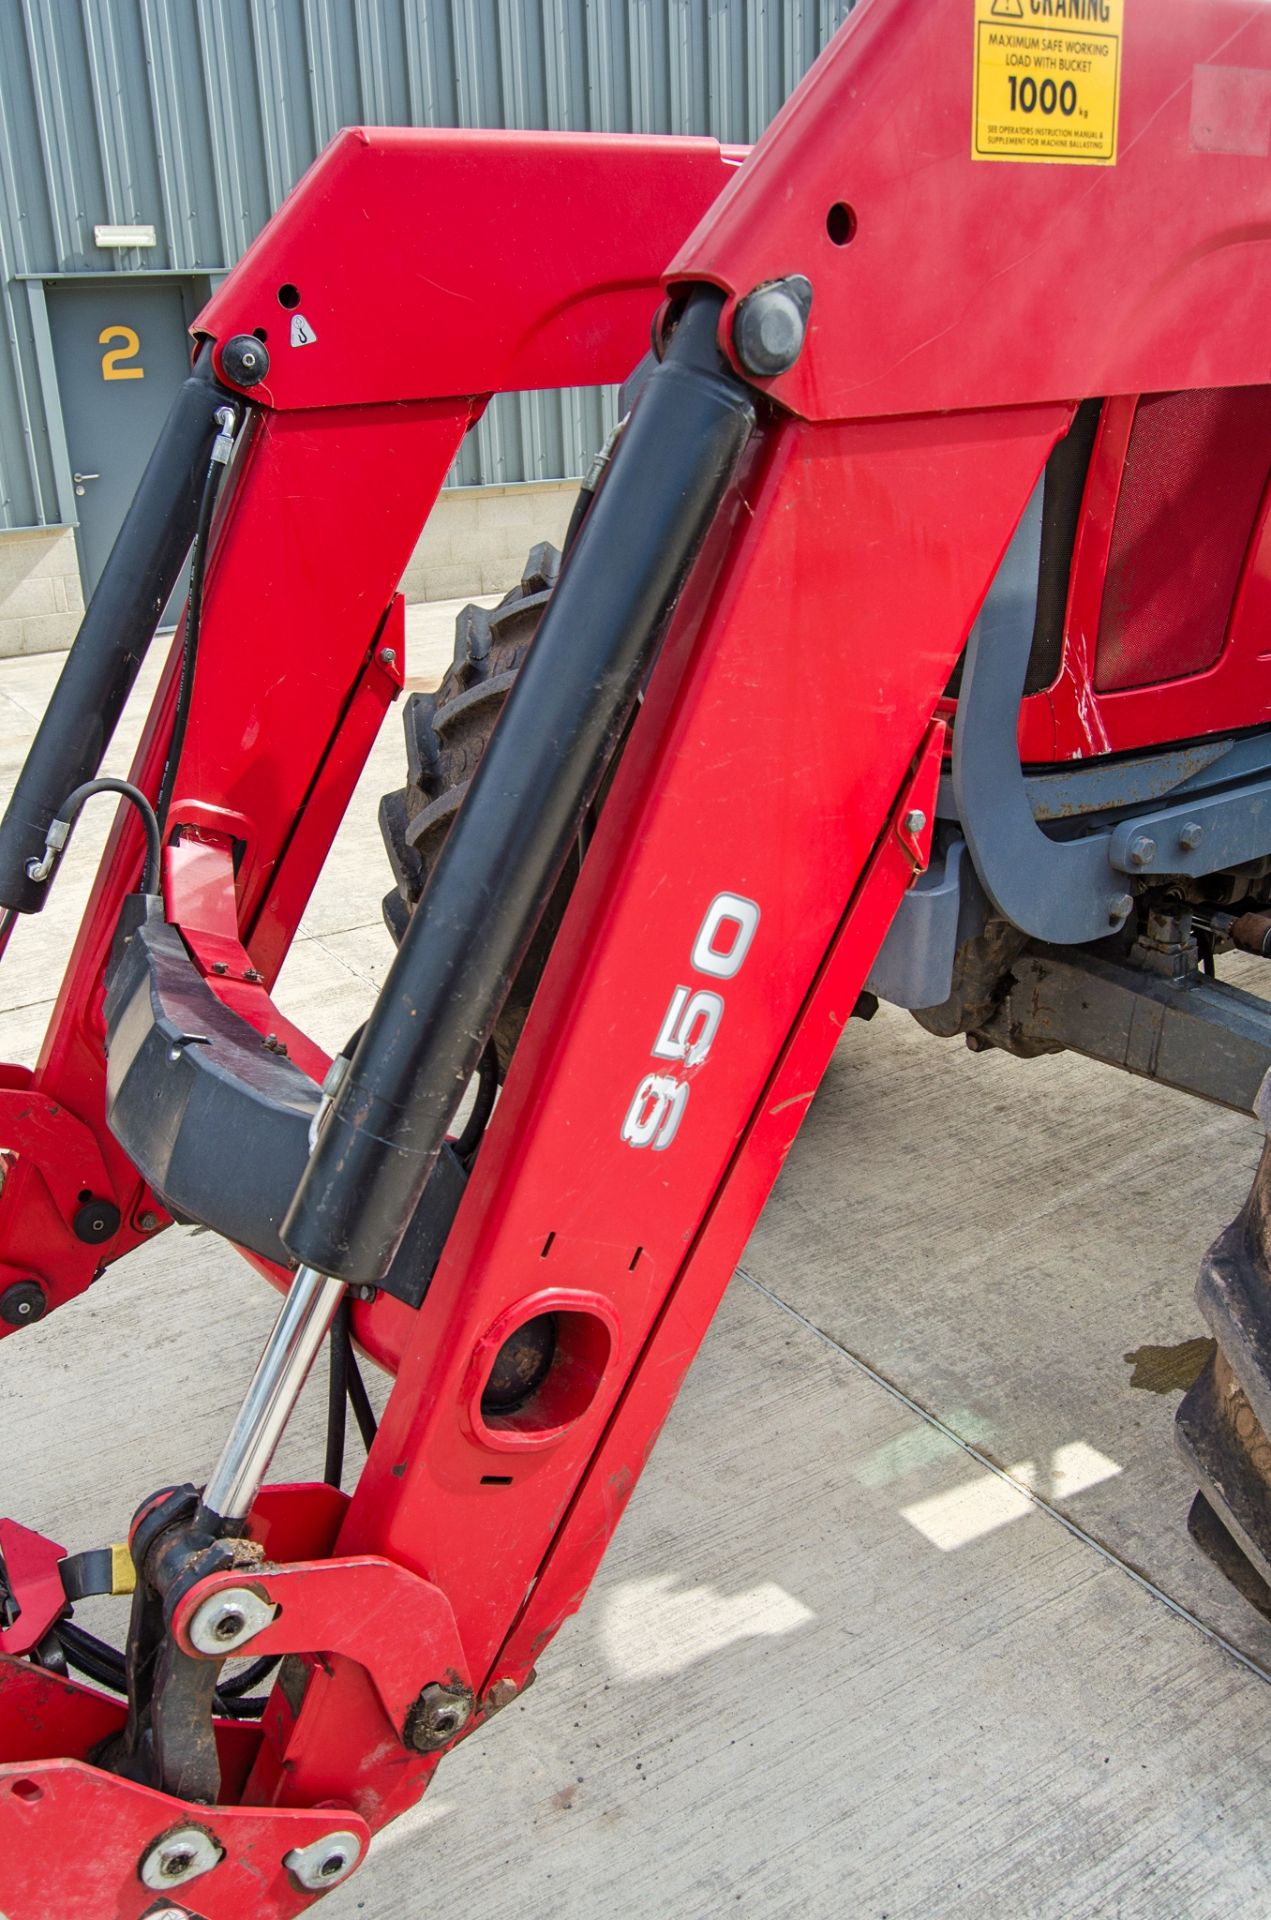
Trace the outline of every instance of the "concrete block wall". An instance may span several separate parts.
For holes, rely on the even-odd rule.
[[[402,587],[408,601],[442,600],[504,591],[518,581],[528,549],[543,539],[561,545],[577,491],[577,483],[552,481],[485,488],[456,489],[442,492],[403,577]],[[68,528],[29,531],[0,531],[0,657],[65,650],[72,642],[84,609],[74,535]]]
[[[528,550],[542,539],[561,545],[577,493],[577,481],[529,482],[499,487],[453,489],[441,492],[401,584],[408,602],[440,600],[505,591],[519,580]]]
[[[75,636],[84,607],[74,533],[70,528],[0,531],[0,657],[66,650]]]

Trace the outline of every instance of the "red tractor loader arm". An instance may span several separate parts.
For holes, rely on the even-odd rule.
[[[514,1700],[587,1588],[830,1057],[870,980],[936,1028],[1021,1053],[1066,1044],[1246,1108],[1271,1052],[1265,1017],[1200,967],[1251,934],[1271,866],[1271,743],[1249,679],[1266,566],[1267,358],[1257,294],[1271,267],[1266,128],[1225,73],[1271,71],[1271,12],[1249,0],[1027,0],[865,0],[749,159],[691,140],[349,131],[317,163],[199,318],[195,361],[0,826],[0,905],[38,911],[186,548],[194,542],[190,599],[34,1076],[7,1071],[0,1312],[14,1326],[58,1304],[168,1218],[215,1228],[286,1291],[220,1460],[140,1500],[126,1553],[77,1553],[0,1522],[0,1907],[10,1920],[197,1912],[208,1920],[296,1914],[356,1869],[373,1833],[420,1798],[445,1751]],[[655,353],[514,666],[498,667],[479,633],[443,707],[407,709],[412,809],[393,814],[399,951],[359,1033],[332,1062],[272,1006],[270,990],[404,662],[399,578],[462,435],[495,391],[623,378],[653,326]],[[1147,645],[1145,678],[1107,670],[1137,615],[1136,580],[1159,584],[1169,457],[1142,447],[1165,398],[1197,500],[1232,444],[1254,444],[1243,481],[1205,508],[1205,555],[1172,583],[1220,632],[1208,668]],[[357,1486],[266,1484],[275,1444],[325,1339],[357,1402],[350,1338],[394,1379]],[[78,1596],[136,1582],[125,1650],[89,1640],[71,1617]],[[502,707],[459,806],[441,735]],[[1096,1027],[1058,993],[1072,973],[1103,997]],[[1020,756],[1038,696],[1052,717],[1045,751]],[[524,230],[550,219],[553,247],[527,254]],[[1208,438],[1176,427],[1204,407]]]

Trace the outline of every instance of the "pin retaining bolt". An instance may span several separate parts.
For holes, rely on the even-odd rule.
[[[224,1656],[235,1651],[269,1625],[276,1616],[278,1609],[247,1588],[227,1588],[209,1597],[196,1610],[189,1624],[189,1639],[196,1650],[210,1657]]]
[[[283,1858],[283,1865],[303,1890],[321,1892],[339,1884],[358,1864],[362,1845],[356,1835],[347,1831],[336,1831],[302,1848],[291,1849]]]
[[[403,1735],[405,1744],[416,1752],[430,1752],[445,1746],[463,1730],[472,1714],[474,1696],[464,1687],[433,1683],[423,1688],[407,1717]]]
[[[173,1829],[155,1841],[142,1857],[139,1868],[140,1878],[146,1887],[163,1893],[213,1870],[224,1857],[224,1850],[211,1833],[201,1827],[183,1826]]]

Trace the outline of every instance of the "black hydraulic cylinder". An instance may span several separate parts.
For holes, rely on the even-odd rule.
[[[703,288],[691,296],[661,364],[645,385],[554,591],[535,641],[416,909],[282,1227],[284,1244],[301,1263],[354,1284],[374,1284],[389,1266],[638,693],[639,687],[755,423],[754,394],[726,368],[715,345],[723,296]]]
[[[0,825],[0,906],[26,913],[40,911],[52,889],[27,877],[27,861],[42,856],[47,828],[69,793],[97,774],[117,722],[192,541],[216,426],[214,411],[232,397],[215,383],[207,352],[178,393],[90,601]]]

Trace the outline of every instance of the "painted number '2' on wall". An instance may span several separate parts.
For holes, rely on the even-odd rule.
[[[127,365],[140,351],[138,332],[124,324],[104,328],[98,337],[98,345],[110,348],[102,355],[101,364],[103,381],[133,380],[145,377],[142,365]]]

